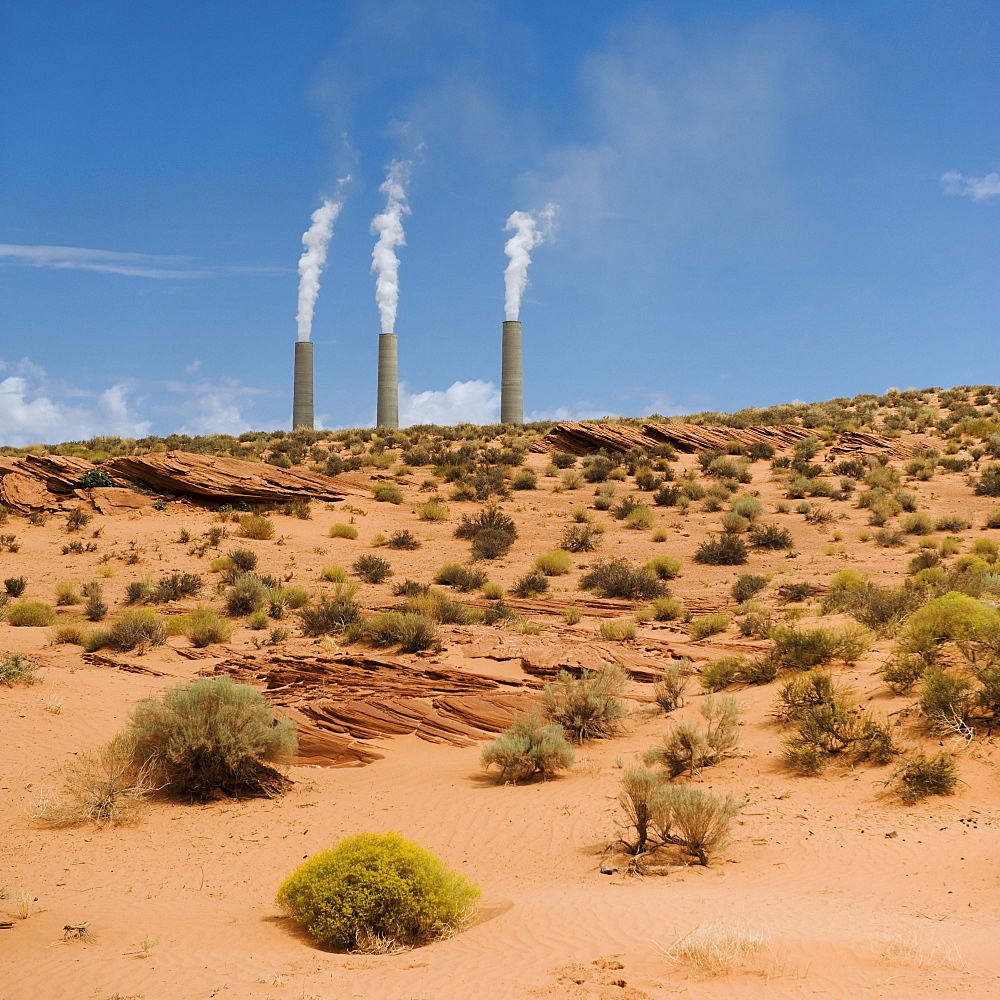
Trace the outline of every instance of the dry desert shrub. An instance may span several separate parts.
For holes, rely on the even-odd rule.
[[[536,569],[526,573],[516,580],[510,591],[516,598],[527,599],[540,595],[549,589],[548,579],[544,573]]]
[[[722,918],[700,924],[676,941],[665,953],[670,960],[691,966],[704,975],[727,975],[745,963],[759,958],[768,947],[768,935],[764,930],[748,922],[729,918]]]
[[[84,637],[84,648],[89,652],[94,652],[102,648],[110,648],[119,652],[124,652],[162,645],[167,636],[166,624],[163,618],[150,608],[134,608],[125,611],[108,629],[94,629]]]
[[[691,660],[685,657],[678,659],[675,663],[664,666],[661,675],[654,683],[653,691],[655,701],[664,713],[668,714],[683,705],[683,698],[690,678]]]
[[[328,532],[328,536],[332,538],[343,538],[352,540],[357,539],[358,535],[357,528],[350,524],[336,523],[331,525]]]
[[[0,662],[0,685],[11,687],[17,684],[23,684],[29,686],[37,683],[40,679],[37,675],[39,665],[21,653],[15,652],[4,657]]]
[[[560,548],[565,551],[575,553],[594,551],[599,543],[603,530],[601,526],[585,522],[571,524],[566,527],[560,541]]]
[[[347,626],[346,637],[348,642],[365,641],[377,647],[398,645],[402,653],[411,653],[426,649],[442,649],[440,632],[434,619],[424,614],[395,611],[385,611],[376,613]]]
[[[637,627],[634,619],[626,619],[614,619],[602,622],[599,628],[599,633],[602,638],[609,641],[620,642],[635,640],[637,633]]]
[[[341,583],[348,579],[348,574],[346,569],[336,564],[322,566],[320,573],[320,578],[326,582]]]
[[[594,591],[603,596],[650,600],[667,594],[667,588],[654,573],[645,567],[636,567],[629,560],[620,557],[600,560],[586,573],[580,579],[579,585],[581,589]]]
[[[574,752],[564,735],[562,728],[556,723],[544,723],[538,713],[534,712],[518,718],[492,742],[483,747],[480,759],[482,767],[487,770],[492,766],[498,767],[497,783],[533,778],[536,774],[546,779],[558,771],[569,769],[574,763]]]
[[[717,536],[711,536],[699,546],[693,557],[694,561],[701,564],[716,565],[739,565],[747,562],[748,556],[746,544],[740,536],[733,534],[724,534]]]
[[[90,822],[99,827],[131,824],[139,819],[147,796],[156,790],[149,768],[135,762],[135,740],[129,733],[123,733],[93,753],[82,753],[63,770],[60,794],[42,796],[28,814],[31,819],[43,826],[52,827],[74,826]]]
[[[433,499],[417,506],[417,511],[418,517],[422,520],[430,522],[439,522],[447,520],[449,517],[448,508],[437,499]]]
[[[692,722],[678,722],[664,735],[661,745],[649,749],[642,756],[647,765],[661,764],[673,779],[687,772],[693,775],[700,773],[702,768],[713,765],[736,753],[740,744],[739,723],[741,707],[734,697],[728,696],[717,698],[709,694],[698,708],[706,723],[703,728]]]
[[[729,626],[731,622],[730,616],[724,613],[713,613],[691,621],[688,626],[688,634],[695,641],[700,640],[725,631]]]
[[[277,794],[288,788],[289,780],[271,765],[291,764],[297,747],[296,725],[288,718],[277,719],[261,693],[248,685],[236,684],[228,677],[199,679],[167,688],[162,698],[152,697],[139,702],[131,714],[128,733],[132,743],[132,759],[136,766],[146,768],[151,779],[173,795],[193,801],[205,802],[220,795],[242,797]]]
[[[441,567],[435,575],[434,579],[436,583],[452,587],[461,592],[469,592],[484,586],[486,582],[486,572],[480,568],[468,567],[455,563],[449,563]]]
[[[372,584],[380,584],[394,574],[391,565],[386,559],[372,555],[362,555],[352,563],[352,571],[363,581]]]
[[[7,596],[17,598],[23,595],[28,583],[26,576],[7,578],[4,581],[4,589]]]
[[[533,568],[541,572],[546,576],[558,576],[570,573],[573,567],[573,562],[568,551],[561,549],[555,549],[543,553],[537,556],[533,563]]]
[[[407,529],[399,529],[391,534],[386,541],[386,546],[391,549],[398,550],[415,550],[420,548],[422,544],[418,538],[411,532]]]
[[[606,738],[614,735],[620,730],[621,720],[626,716],[626,707],[621,698],[628,681],[628,674],[618,664],[604,664],[600,669],[583,671],[578,678],[566,671],[560,671],[558,679],[543,689],[543,705],[548,718],[576,737],[578,742],[593,738]]]
[[[310,637],[341,633],[360,618],[360,607],[353,598],[358,585],[346,582],[336,584],[334,593],[331,597],[324,596],[313,607],[305,607],[297,612],[302,628],[303,634]]]
[[[915,752],[904,757],[887,782],[895,793],[907,804],[913,804],[931,795],[949,795],[953,793],[958,780],[956,759],[954,755],[944,752],[929,756],[922,752]]]

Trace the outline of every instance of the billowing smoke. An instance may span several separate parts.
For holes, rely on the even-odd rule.
[[[303,235],[302,240],[305,250],[300,259],[298,266],[299,276],[297,324],[299,341],[309,341],[316,300],[320,289],[320,276],[326,261],[327,251],[334,223],[342,208],[342,201],[324,200],[323,204],[312,214],[310,227]]]
[[[371,270],[376,274],[376,299],[380,314],[382,334],[393,333],[397,312],[399,290],[398,281],[399,262],[394,248],[405,245],[402,217],[410,212],[406,200],[405,187],[409,180],[410,161],[393,161],[389,166],[386,178],[379,190],[386,195],[386,206],[384,212],[376,216],[371,223],[371,232],[379,236],[372,253],[373,262]]]
[[[505,245],[504,252],[511,259],[504,272],[505,284],[505,317],[509,322],[518,320],[522,296],[528,284],[527,269],[531,261],[530,251],[543,242],[552,230],[558,207],[549,203],[537,219],[527,212],[515,211],[507,218],[505,230],[515,232]]]

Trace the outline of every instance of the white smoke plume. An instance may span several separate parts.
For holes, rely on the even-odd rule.
[[[505,284],[505,318],[509,321],[518,319],[522,296],[528,284],[527,269],[531,261],[530,251],[543,242],[551,233],[558,208],[550,202],[540,214],[540,221],[527,212],[515,211],[507,219],[504,230],[515,232],[505,245],[504,252],[510,259],[504,272]]]
[[[297,324],[299,341],[309,341],[316,300],[320,289],[320,276],[326,261],[328,245],[332,235],[333,225],[342,208],[342,202],[325,199],[321,207],[313,212],[309,229],[303,235],[302,240],[305,250],[299,260],[298,269],[299,275]]]
[[[410,212],[406,199],[405,187],[409,180],[410,161],[391,161],[386,178],[379,190],[386,195],[386,206],[384,212],[376,216],[371,223],[371,232],[379,236],[372,253],[373,262],[371,269],[376,275],[376,300],[380,314],[382,333],[393,333],[397,313],[399,289],[398,280],[398,270],[399,262],[394,248],[406,245],[402,217]]]

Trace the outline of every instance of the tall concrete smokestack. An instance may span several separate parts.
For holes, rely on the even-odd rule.
[[[301,428],[314,429],[314,388],[313,345],[311,341],[297,341],[295,345],[292,428]]]
[[[398,410],[398,365],[397,338],[394,333],[382,333],[379,337],[377,401],[377,426],[382,428],[397,429],[399,425]]]
[[[501,384],[501,410],[500,419],[502,423],[523,424],[522,334],[521,323],[517,320],[508,320],[503,322]]]

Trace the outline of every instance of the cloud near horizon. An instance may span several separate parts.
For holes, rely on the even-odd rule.
[[[212,266],[195,264],[191,258],[174,255],[157,255],[60,246],[0,244],[0,263],[59,270],[81,270],[157,279],[202,279],[239,274],[284,274],[289,268],[239,266]]]
[[[1000,173],[993,172],[981,177],[973,177],[964,175],[956,170],[951,170],[942,175],[940,179],[943,186],[945,194],[971,197],[975,201],[982,201],[1000,195]]]

